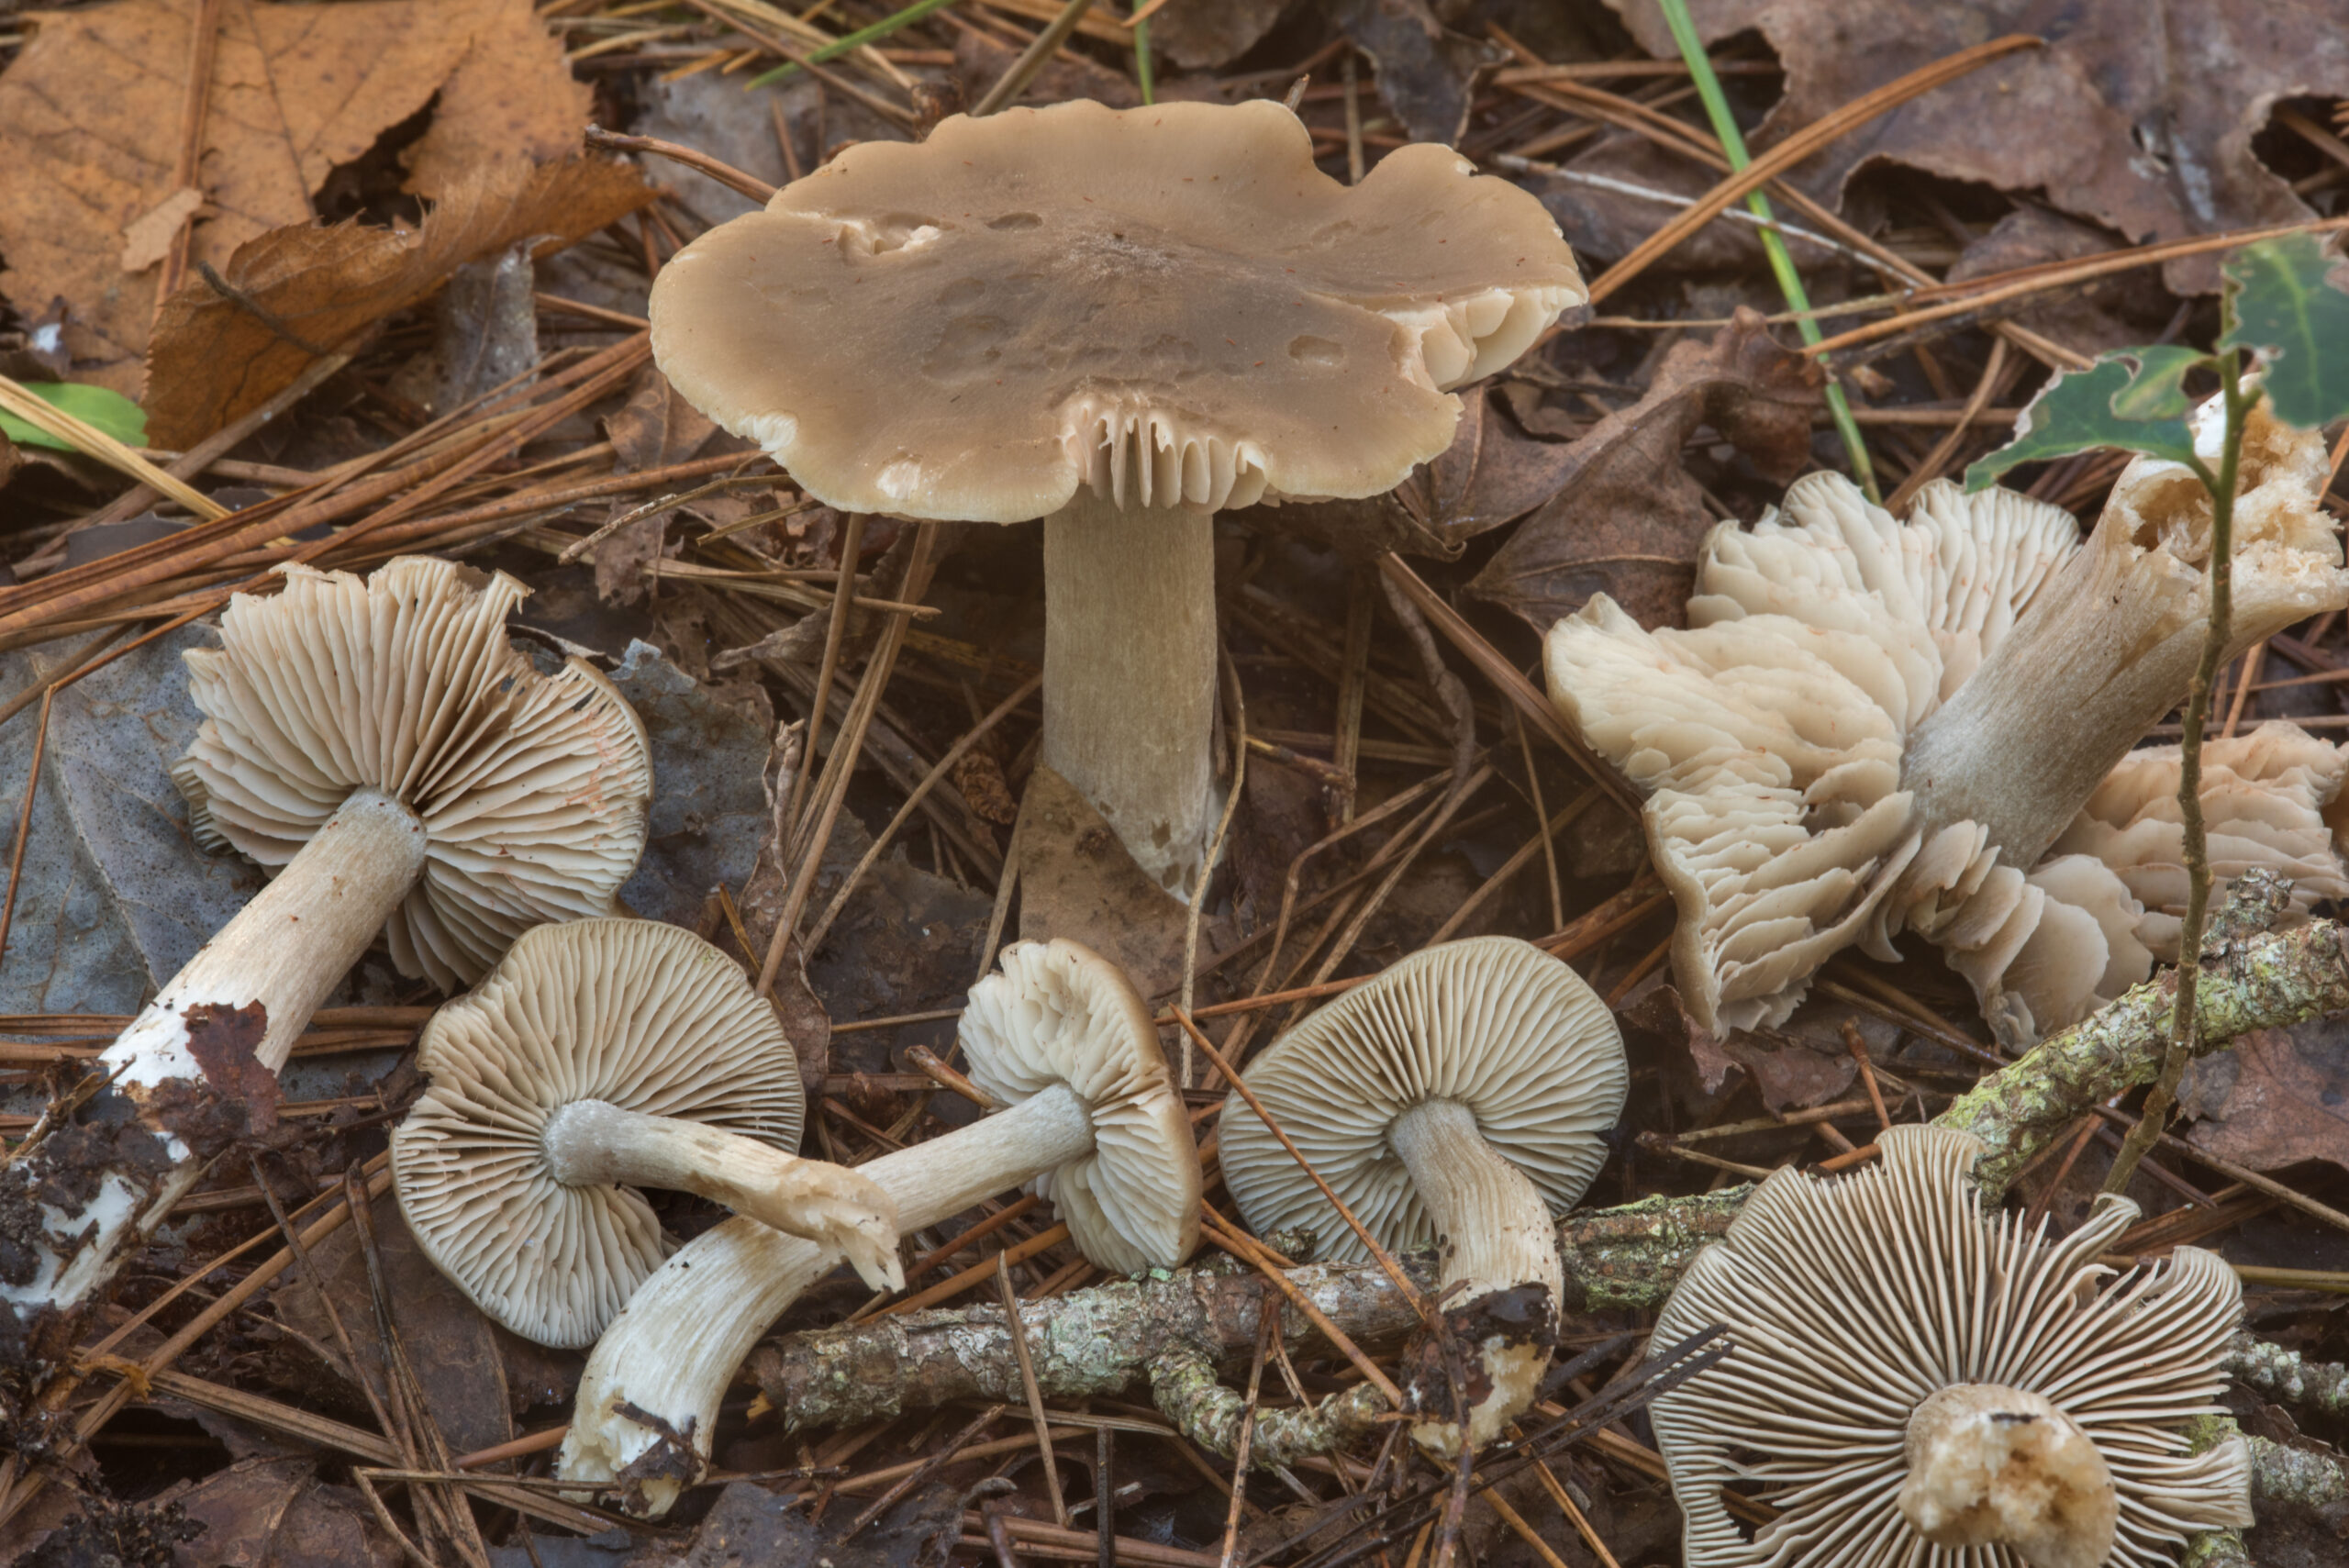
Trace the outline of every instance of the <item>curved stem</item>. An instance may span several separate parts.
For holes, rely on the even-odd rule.
[[[645,1282],[597,1342],[582,1377],[572,1428],[562,1451],[558,1473],[562,1479],[607,1484],[636,1464],[641,1476],[624,1501],[631,1510],[651,1517],[664,1513],[707,1457],[721,1396],[760,1334],[833,1264],[826,1250],[749,1220],[736,1218],[688,1242]],[[953,1133],[858,1167],[896,1200],[904,1229],[919,1230],[1092,1151],[1096,1140],[1088,1108],[1073,1091],[1060,1084]]]
[[[592,1099],[561,1106],[547,1120],[541,1141],[554,1178],[567,1185],[625,1185],[694,1192],[769,1227],[842,1251],[869,1287],[902,1289],[904,1276],[896,1254],[896,1205],[869,1176],[830,1162],[803,1159],[752,1138],[698,1121],[650,1115]]]
[[[1211,512],[1188,507],[1123,510],[1081,487],[1070,504],[1044,519],[1046,625],[1041,761],[1069,781],[1101,813],[1144,871],[1177,898],[1187,898],[1197,877],[1213,814],[1212,743],[1217,672],[1212,517]]]
[[[1553,1347],[1564,1282],[1556,1230],[1542,1197],[1526,1175],[1483,1140],[1473,1113],[1453,1100],[1432,1100],[1413,1107],[1394,1121],[1387,1133],[1437,1230],[1442,1271],[1442,1311],[1455,1325],[1465,1316],[1478,1338],[1490,1392],[1469,1409],[1468,1444],[1479,1449],[1497,1436],[1503,1423],[1530,1407]],[[1457,1425],[1440,1419],[1414,1428],[1414,1439],[1442,1453],[1457,1452]],[[1507,1302],[1505,1311],[1492,1310],[1495,1296],[1533,1286],[1542,1293],[1536,1302]],[[1433,1391],[1420,1397],[1421,1407],[1448,1411],[1448,1397]]]

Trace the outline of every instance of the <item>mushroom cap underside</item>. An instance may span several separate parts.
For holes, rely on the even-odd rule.
[[[428,1256],[494,1319],[538,1342],[573,1348],[589,1345],[669,1251],[648,1201],[626,1185],[567,1186],[554,1178],[542,1145],[547,1120],[564,1105],[594,1100],[649,1115],[703,1122],[793,1152],[803,1131],[804,1095],[796,1056],[772,1007],[752,991],[736,962],[689,931],[656,922],[602,917],[536,928],[523,935],[486,980],[435,1013],[419,1037],[417,1064],[431,1082],[391,1139],[395,1187],[409,1225]]]
[[[724,428],[763,445],[807,491],[838,508],[1004,523],[1056,512],[1084,485],[1124,506],[1224,507],[1272,497],[1366,496],[1387,489],[1449,444],[1459,406],[1447,389],[1502,367],[1585,294],[1570,251],[1537,198],[1434,144],[1398,149],[1353,188],[1319,172],[1302,123],[1279,105],[1172,103],[1126,111],[1081,101],[943,121],[923,143],[860,143],[751,213],[698,237],[662,270],[650,304],[654,355],[679,392]]]
[[[1095,1263],[1124,1273],[1178,1265],[1198,1243],[1201,1180],[1197,1146],[1148,1009],[1121,969],[1078,942],[1059,939],[1014,943],[1001,951],[997,971],[972,988],[957,1034],[974,1083],[998,1100],[1012,1104],[1063,1084],[1084,1103],[1095,1127],[1095,1151],[1035,1179],[1035,1192],[1055,1204],[1081,1251]]]
[[[516,580],[425,557],[395,558],[367,577],[288,566],[284,589],[271,597],[238,595],[221,617],[221,648],[187,652],[193,698],[206,718],[173,776],[189,801],[192,830],[205,842],[225,843],[273,871],[284,865],[353,792],[377,790],[401,802],[421,823],[429,840],[424,874],[386,922],[391,952],[400,970],[452,991],[482,975],[521,931],[544,921],[605,915],[643,849],[652,775],[645,733],[633,711],[607,679],[581,660],[544,675],[506,639],[505,617],[527,592]]]
[[[2044,1395],[2097,1443],[2118,1493],[2117,1568],[2167,1564],[2188,1531],[2249,1521],[2247,1457],[2238,1443],[2190,1456],[2179,1429],[2189,1416],[2216,1407],[2223,1351],[2241,1318],[2240,1284],[2216,1254],[2181,1246],[2166,1262],[2118,1276],[2097,1261],[2139,1213],[2128,1200],[2103,1196],[2082,1228],[2059,1240],[2023,1228],[2013,1214],[1986,1216],[1971,1172],[1983,1144],[1955,1129],[1904,1125],[1882,1132],[1878,1162],[1829,1181],[1785,1169],[1764,1182],[1720,1241],[1700,1251],[1659,1318],[1653,1342],[1664,1347],[1715,1323],[1727,1326],[1733,1349],[1725,1360],[1655,1401],[1652,1415],[1682,1511],[1689,1568],[1727,1568],[1798,1561],[1849,1568],[1910,1563],[1920,1540],[1896,1505],[1912,1413],[1936,1391],[1964,1383],[1995,1385]],[[1751,1534],[1728,1513],[1723,1488],[1756,1483],[1781,1515]]]
[[[1328,1004],[1267,1048],[1245,1071],[1247,1084],[1311,1164],[1384,1247],[1405,1249],[1434,1242],[1434,1228],[1386,1131],[1401,1113],[1431,1100],[1453,1100],[1474,1115],[1479,1135],[1530,1179],[1553,1214],[1562,1216],[1579,1198],[1605,1159],[1604,1135],[1620,1115],[1630,1082],[1619,1029],[1604,1004],[1567,964],[1515,938],[1487,937],[1451,942],[1413,954]],[[1366,1251],[1256,1113],[1235,1093],[1220,1118],[1220,1156],[1227,1183],[1257,1235],[1300,1224],[1315,1231],[1320,1258],[1365,1261]]]

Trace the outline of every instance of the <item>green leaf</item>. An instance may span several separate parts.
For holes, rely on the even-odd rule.
[[[2183,389],[2182,377],[2189,371],[2210,363],[2206,356],[2175,346],[2127,350],[2099,360],[2087,370],[2056,375],[2022,413],[2016,439],[1969,466],[1965,481],[1968,491],[1983,490],[2021,463],[2051,460],[2094,449],[2115,448],[2187,462],[2193,458],[2192,438],[2186,417],[2193,401]]]
[[[2218,341],[2219,348],[2260,350],[2264,362],[2262,384],[2275,415],[2288,424],[2310,430],[2349,414],[2349,295],[2326,282],[2331,264],[2316,237],[2303,232],[2262,240],[2232,252],[2222,265],[2227,328]]]
[[[145,444],[145,416],[139,405],[106,388],[83,384],[61,383],[21,383],[27,392],[135,448]],[[13,443],[65,450],[76,450],[72,443],[54,437],[14,417],[0,412],[0,429]]]

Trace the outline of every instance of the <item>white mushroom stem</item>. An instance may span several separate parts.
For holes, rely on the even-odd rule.
[[[1212,741],[1217,670],[1212,512],[1195,506],[1120,508],[1081,485],[1072,502],[1044,519],[1046,621],[1041,760],[1066,779],[1102,814],[1141,869],[1170,892],[1186,899],[1197,880],[1212,813]]]
[[[751,1221],[736,1218],[688,1242],[642,1284],[597,1342],[582,1376],[573,1423],[561,1452],[558,1475],[566,1482],[637,1484],[622,1498],[629,1510],[651,1518],[665,1513],[706,1462],[721,1397],[759,1336],[833,1265],[828,1251]],[[1088,1107],[1067,1085],[1055,1084],[965,1129],[858,1167],[895,1199],[905,1230],[922,1229],[1092,1151],[1097,1138]],[[652,1418],[659,1427],[621,1413],[626,1407]]]
[[[197,1177],[210,1151],[197,1146],[235,1126],[268,1126],[274,1118],[274,1095],[257,1092],[281,1069],[313,1013],[366,949],[424,869],[428,836],[416,816],[386,795],[364,790],[352,794],[273,880],[184,966],[101,1056],[96,1066],[135,1109],[136,1126],[120,1129],[99,1161],[82,1155],[52,1182],[50,1151],[39,1145],[13,1167],[26,1194],[87,1193],[69,1207],[40,1201],[34,1264],[24,1279],[0,1279],[0,1300],[24,1310],[71,1308],[112,1274],[120,1254],[153,1227]],[[226,1120],[212,1114],[215,1100],[228,1104]]]
[[[1496,1439],[1503,1423],[1530,1407],[1553,1350],[1564,1281],[1555,1228],[1542,1195],[1524,1173],[1483,1139],[1473,1112],[1456,1101],[1435,1098],[1405,1111],[1390,1127],[1387,1139],[1408,1170],[1440,1240],[1443,1309],[1452,1314],[1473,1310],[1496,1294],[1537,1285],[1545,1293],[1539,1301],[1525,1301],[1516,1322],[1497,1321],[1475,1346],[1491,1389],[1470,1405],[1468,1441],[1479,1450]],[[1450,1391],[1440,1385],[1419,1391],[1422,1410],[1439,1418],[1414,1425],[1413,1439],[1440,1454],[1457,1454],[1460,1435],[1450,1407]]]
[[[2054,1403],[2040,1394],[1997,1385],[1969,1384],[1942,1387],[1917,1406],[1908,1422],[1905,1449],[1909,1470],[1898,1496],[1898,1507],[1919,1533],[1934,1545],[1956,1550],[2007,1544],[2035,1568],[2101,1568],[2112,1551],[2119,1511],[2112,1475],[2093,1440]]]
[[[772,1228],[844,1252],[867,1284],[876,1289],[903,1289],[904,1277],[896,1253],[896,1206],[866,1174],[836,1164],[799,1158],[768,1144],[703,1122],[649,1115],[601,1101],[583,1100],[562,1106],[548,1119],[541,1139],[554,1179],[570,1186],[622,1185],[693,1192]]]

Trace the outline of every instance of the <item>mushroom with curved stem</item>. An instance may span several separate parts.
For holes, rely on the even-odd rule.
[[[1381,1245],[1397,1250],[1435,1242],[1442,1250],[1442,1306],[1475,1348],[1486,1392],[1471,1401],[1465,1440],[1479,1449],[1531,1404],[1554,1343],[1564,1281],[1554,1219],[1579,1199],[1605,1157],[1603,1135],[1620,1115],[1630,1081],[1620,1032],[1603,1003],[1567,964],[1519,940],[1491,937],[1446,943],[1407,958],[1320,1009],[1267,1048],[1249,1067],[1245,1080],[1266,1112]],[[1219,1122],[1225,1180],[1257,1234],[1304,1225],[1317,1234],[1321,1256],[1360,1262],[1366,1250],[1260,1116],[1235,1091]],[[1440,1373],[1406,1390],[1419,1415],[1413,1437],[1440,1453],[1456,1454],[1463,1437]]]
[[[88,1118],[107,1127],[102,1158],[80,1150],[59,1182],[49,1182],[50,1145],[28,1150],[0,1178],[26,1193],[42,1225],[0,1272],[0,1306],[24,1315],[73,1307],[104,1284],[134,1238],[157,1222],[227,1141],[274,1118],[275,1076],[311,1015],[381,931],[400,971],[451,990],[480,974],[518,934],[540,922],[607,913],[643,847],[651,772],[641,725],[611,684],[581,661],[543,675],[506,639],[505,617],[527,592],[517,581],[426,558],[399,558],[365,578],[289,566],[274,596],[236,595],[220,620],[221,648],[187,653],[194,700],[207,717],[173,777],[187,798],[192,833],[208,847],[231,847],[273,872],[273,880],[171,979],[99,1059],[111,1082]]]
[[[1831,1568],[1888,1568],[1918,1562],[1929,1548],[1981,1550],[1990,1563],[2010,1552],[2037,1568],[2150,1568],[2171,1562],[2188,1533],[2250,1522],[2250,1457],[2240,1437],[2192,1454],[2183,1429],[2193,1416],[2216,1410],[2228,1344],[2241,1318],[2240,1284],[2218,1255],[2189,1247],[2118,1278],[2097,1260],[2138,1216],[2133,1202],[2105,1195],[2078,1231],[2060,1240],[1984,1209],[1971,1173],[1982,1143],[1955,1129],[1900,1125],[1879,1134],[1880,1162],[1831,1181],[1781,1169],[1762,1184],[1720,1240],[1699,1251],[1658,1318],[1657,1346],[1716,1323],[1728,1326],[1732,1350],[1723,1361],[1657,1399],[1650,1412],[1683,1516],[1687,1568],[1748,1568],[1798,1562]],[[1775,1520],[1749,1533],[1730,1515],[1724,1494],[1731,1485],[1779,1510]]]
[[[1784,1021],[1825,959],[1853,944],[1888,960],[1903,929],[1938,945],[1973,984],[1994,1028],[2013,1044],[2075,1021],[2145,974],[2150,963],[2125,869],[2057,841],[2131,746],[2185,690],[2204,605],[2197,550],[2207,547],[2209,509],[2140,462],[2125,473],[2099,529],[2084,549],[2068,514],[2002,491],[1969,495],[1941,481],[1924,486],[1904,525],[1833,474],[1808,475],[1752,530],[1725,523],[1706,539],[1687,630],[1644,631],[1602,595],[1551,629],[1544,652],[1552,695],[1565,717],[1650,796],[1642,812],[1655,862],[1680,907],[1674,970],[1693,1016],[1712,1030]],[[2243,642],[2349,599],[2349,573],[2317,498],[2324,472],[2322,442],[2268,421],[2246,447],[2251,528],[2238,537]],[[2251,815],[2289,805],[2272,795]]]
[[[1196,1144],[1146,1007],[1116,966],[1071,940],[1014,943],[1000,955],[1000,971],[973,988],[960,1030],[973,1081],[1006,1107],[963,1129],[856,1167],[894,1200],[907,1232],[936,1225],[985,1198],[1030,1182],[1055,1201],[1080,1251],[1098,1265],[1123,1273],[1180,1264],[1199,1238],[1200,1177]],[[596,1343],[583,1376],[557,1474],[587,1486],[618,1485],[630,1512],[662,1515],[707,1460],[720,1397],[758,1336],[833,1264],[819,1248],[737,1218],[695,1238],[650,1275]]]
[[[1123,112],[1080,101],[942,121],[921,144],[863,143],[684,249],[656,281],[649,307],[655,358],[682,395],[724,428],[763,445],[809,494],[842,510],[988,522],[1044,518],[1047,609],[1042,760],[1094,804],[1148,876],[1179,897],[1195,886],[1212,820],[1211,738],[1216,694],[1212,515],[1264,499],[1372,496],[1447,448],[1460,410],[1449,389],[1504,367],[1585,294],[1570,251],[1538,200],[1438,145],[1403,147],[1352,188],[1318,171],[1303,124],[1279,105],[1169,103]]]
[[[806,1107],[797,1059],[771,1006],[752,991],[738,965],[692,932],[655,922],[609,917],[544,926],[523,935],[482,984],[437,1011],[418,1037],[417,1062],[430,1083],[390,1140],[395,1193],[423,1251],[489,1316],[523,1337],[564,1349],[588,1346],[670,1249],[640,1186],[692,1191],[759,1222],[844,1254],[874,1288],[899,1288],[895,1204],[867,1176],[838,1165],[796,1158]]]

